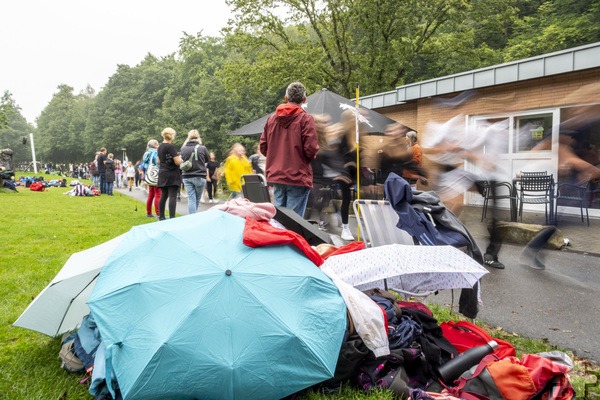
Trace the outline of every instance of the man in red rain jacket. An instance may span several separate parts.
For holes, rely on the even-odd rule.
[[[319,149],[314,119],[301,106],[306,100],[306,89],[300,82],[294,82],[287,87],[285,99],[286,103],[278,106],[275,113],[266,121],[260,141],[260,152],[266,156],[266,176],[268,183],[274,187],[274,204],[292,209],[299,215],[303,217],[305,212],[313,179],[311,160],[315,158]]]

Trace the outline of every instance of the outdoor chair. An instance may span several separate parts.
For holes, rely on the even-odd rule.
[[[586,213],[587,226],[589,226],[588,198],[591,193],[589,191],[589,182],[584,185],[579,185],[568,183],[560,183],[557,187],[557,193],[555,199],[555,216],[558,216],[558,206],[559,201],[563,201],[570,205],[577,202],[580,209],[581,221],[584,222],[584,208]]]
[[[413,237],[407,232],[397,227],[399,217],[389,202],[384,200],[364,200],[360,199],[353,202],[353,207],[359,229],[361,239],[369,247],[375,247],[394,243],[411,245],[415,244]]]
[[[246,174],[241,176],[242,190],[244,197],[254,203],[271,202],[268,187],[265,179],[263,175],[259,174]]]
[[[523,173],[522,171],[519,183],[520,185],[518,194],[519,206],[519,214],[522,223],[523,213],[523,208],[524,204],[534,204],[539,205],[543,204],[545,207],[545,221],[548,225],[549,217],[549,209],[551,215],[555,211],[553,210],[554,182],[553,175],[541,175],[537,173]]]
[[[549,175],[547,173],[547,171],[521,171],[520,174],[521,177],[536,177]]]
[[[399,218],[396,212],[388,201],[382,200],[366,200],[358,199],[353,201],[353,207],[358,225],[360,239],[365,243],[367,247],[375,247],[392,244],[415,245],[413,237],[405,231],[396,226]],[[414,297],[422,300],[434,293],[433,291],[417,292],[412,292],[397,288],[390,288],[405,297]],[[384,280],[385,289],[388,290],[387,281]]]
[[[490,181],[485,181],[483,184],[483,199],[484,197],[482,212],[481,221],[483,221],[485,217],[486,219],[489,202],[492,199],[494,203],[499,200],[506,199],[512,199],[512,185],[508,182],[494,182],[495,190],[495,197],[494,194],[494,190],[492,190],[491,183]]]

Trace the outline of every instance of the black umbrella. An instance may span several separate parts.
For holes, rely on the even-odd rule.
[[[287,229],[295,232],[306,239],[309,244],[313,246],[316,246],[322,243],[331,243],[328,234],[319,230],[318,227],[308,221],[289,208],[276,206],[276,214],[274,219],[283,225]]]
[[[313,115],[328,114],[331,118],[332,123],[340,122],[342,112],[349,107],[355,107],[355,102],[330,91],[325,88],[307,97],[307,101],[303,106],[308,113]],[[387,125],[397,122],[383,115],[365,107],[359,106],[362,111],[361,114],[366,118],[365,129],[366,133],[383,133]],[[230,135],[256,136],[262,134],[264,126],[267,120],[273,113],[271,113],[256,120],[227,134]]]

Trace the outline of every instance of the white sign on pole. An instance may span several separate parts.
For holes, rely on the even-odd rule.
[[[33,135],[34,134],[30,133],[30,139],[32,155],[33,162],[34,172],[36,175],[38,172],[37,167],[37,163],[36,159],[34,142]]]

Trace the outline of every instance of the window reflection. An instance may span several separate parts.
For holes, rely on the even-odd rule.
[[[552,113],[547,114],[520,116],[516,116],[514,119],[514,142],[515,152],[526,152],[531,151],[534,147],[538,150],[542,150],[539,145],[546,139],[551,138],[552,118]],[[542,148],[545,151],[550,151],[552,145],[551,140],[547,140],[548,144]]]

